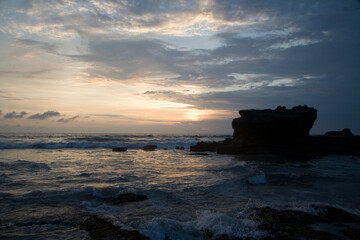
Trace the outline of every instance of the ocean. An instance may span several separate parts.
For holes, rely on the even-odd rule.
[[[79,229],[79,224],[88,216],[94,215],[110,221],[114,224],[130,230],[136,230],[154,240],[172,239],[201,240],[205,228],[216,235],[225,234],[231,237],[252,237],[256,239],[267,234],[258,228],[258,223],[252,218],[250,208],[268,206],[279,209],[297,209],[311,213],[315,212],[314,206],[334,206],[355,214],[360,215],[360,158],[350,156],[333,156],[319,157],[306,162],[301,162],[284,159],[275,156],[219,155],[213,152],[206,155],[191,155],[189,147],[199,141],[218,141],[230,136],[141,135],[107,134],[0,134],[0,239],[88,239],[88,232]],[[149,198],[145,201],[111,205],[102,200],[122,193],[144,194]],[[158,145],[157,151],[142,151],[142,147],[149,144]],[[128,147],[127,152],[112,152],[112,147]],[[184,150],[175,148],[184,146]]]

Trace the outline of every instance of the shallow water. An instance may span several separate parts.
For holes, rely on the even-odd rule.
[[[278,161],[262,161],[263,157],[220,155],[211,152],[208,156],[189,155],[189,150],[161,149],[152,152],[148,152],[138,149],[130,149],[126,152],[113,152],[108,148],[81,149],[77,148],[43,149],[39,148],[26,148],[22,149],[0,149],[0,238],[8,239],[86,239],[87,233],[78,229],[78,225],[87,215],[98,215],[128,229],[136,229],[153,239],[162,239],[166,236],[171,239],[201,239],[202,229],[208,229],[217,234],[227,234],[231,236],[243,237],[248,236],[259,237],[265,234],[257,229],[257,223],[251,220],[249,208],[264,206],[299,209],[311,212],[315,211],[310,205],[335,205],[359,215],[360,192],[356,189],[360,186],[360,158],[344,156],[330,156],[312,160],[306,163],[278,163]],[[105,203],[100,199],[130,192],[147,195],[149,200],[115,206]],[[141,144],[156,142],[153,136],[149,136],[142,140]],[[183,137],[173,137],[174,142],[185,142]],[[134,145],[140,145],[136,140],[132,140]],[[162,145],[171,145],[164,140]]]

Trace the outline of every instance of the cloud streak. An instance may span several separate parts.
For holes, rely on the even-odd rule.
[[[58,120],[56,121],[63,123],[67,123],[71,121],[73,121],[81,116],[76,115],[76,116],[68,118],[61,118]]]
[[[49,111],[42,113],[43,114],[39,113],[35,114],[28,117],[28,119],[32,119],[43,120],[53,117],[61,116],[60,115],[60,113],[55,111]]]
[[[8,119],[23,118],[28,114],[26,112],[22,112],[18,113],[14,111],[12,112],[10,112],[4,115],[4,118]]]

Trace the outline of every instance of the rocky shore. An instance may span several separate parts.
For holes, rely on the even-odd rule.
[[[352,134],[350,129],[346,128],[341,131],[330,131],[323,135],[310,136],[309,133],[317,117],[317,110],[306,106],[297,106],[287,110],[286,107],[279,106],[274,110],[269,109],[261,110],[240,110],[239,113],[242,117],[233,119],[232,124],[233,130],[233,138],[217,142],[200,142],[190,148],[191,151],[198,152],[216,152],[220,154],[288,154],[309,156],[314,155],[328,155],[332,154],[353,155],[360,155],[360,137]]]
[[[287,209],[281,210],[269,207],[257,208],[247,210],[249,213],[249,218],[258,223],[258,229],[263,231],[264,235],[259,238],[248,238],[231,237],[226,234],[215,235],[210,229],[203,229],[201,239],[204,240],[254,240],[256,239],[265,240],[337,240],[344,239],[355,240],[359,239],[360,233],[360,217],[356,215],[334,207],[328,206],[312,206],[317,213],[312,214],[307,212],[297,210]],[[126,230],[114,225],[110,222],[95,216],[90,216],[84,222],[80,224],[80,229],[87,231],[91,239],[95,240],[108,239],[122,239],[145,240],[149,238],[134,230]],[[170,238],[164,238],[169,240]]]

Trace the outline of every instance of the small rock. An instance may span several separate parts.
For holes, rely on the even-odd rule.
[[[341,131],[329,131],[325,133],[326,136],[347,137],[352,137],[354,136],[350,129],[349,128],[345,128]]]
[[[112,151],[117,152],[122,152],[127,151],[127,148],[125,147],[116,147],[112,148]]]
[[[182,146],[176,146],[176,148],[174,149],[182,150],[186,149]]]
[[[142,148],[144,151],[153,151],[158,147],[155,145],[147,145]]]

